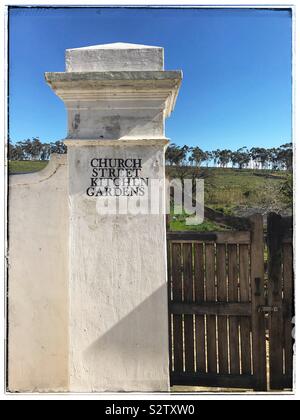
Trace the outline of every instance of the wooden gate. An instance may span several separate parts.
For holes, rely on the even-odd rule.
[[[249,231],[213,232],[168,232],[169,292],[170,364],[170,373],[171,385],[178,385],[253,389],[260,391],[267,390],[266,318],[270,310],[268,305],[264,263],[264,241],[262,216],[256,215],[249,219]],[[271,326],[270,331],[271,367],[278,362],[278,349],[274,355],[276,343],[275,338],[280,334],[275,327],[277,312],[272,312],[270,320]],[[291,342],[288,342],[280,354],[281,360],[291,368],[286,349]],[[290,370],[284,369],[285,380],[284,385],[290,384],[287,379],[290,375]],[[291,274],[286,267],[286,278]],[[286,339],[291,330],[286,330]],[[275,376],[271,384],[275,385]]]

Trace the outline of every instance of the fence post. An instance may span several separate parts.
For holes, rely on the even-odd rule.
[[[275,213],[270,213],[268,216],[268,231],[267,235],[268,255],[268,303],[272,310],[269,316],[270,355],[270,388],[280,390],[284,388],[283,379],[283,327],[282,282],[282,256],[283,246],[282,241],[283,237],[282,218],[281,216]]]
[[[264,246],[263,223],[263,217],[259,213],[250,217],[251,225],[251,276],[252,298],[252,326],[253,348],[253,369],[256,382],[255,391],[267,391],[266,361],[266,345],[265,322],[265,318],[263,313],[259,312],[259,307],[264,306],[265,302],[264,275]]]

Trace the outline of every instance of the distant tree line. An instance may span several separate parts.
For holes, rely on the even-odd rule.
[[[49,160],[51,154],[54,153],[63,154],[67,152],[67,148],[62,141],[58,141],[51,143],[42,143],[39,138],[35,138],[17,142],[14,144],[9,141],[8,148],[8,159],[11,160]]]
[[[181,147],[173,143],[168,148],[166,154],[166,162],[171,166],[190,166],[195,167],[212,166],[216,166],[224,168],[229,167],[237,168],[241,169],[246,168],[261,169],[284,170],[292,171],[293,162],[293,152],[292,143],[284,144],[277,148],[267,148],[254,147],[249,150],[245,147],[239,149],[235,151],[228,149],[219,149],[212,151],[205,151],[198,147],[190,147],[185,145]]]
[[[254,147],[249,150],[245,147],[239,149],[235,151],[228,149],[219,149],[212,151],[205,151],[198,147],[190,147],[186,145],[181,147],[173,143],[168,148],[166,154],[166,163],[171,166],[189,166],[193,167],[216,166],[224,168],[229,167],[237,168],[241,169],[246,168],[261,169],[284,170],[292,171],[293,161],[293,152],[292,143],[286,143],[277,148],[267,148]],[[44,143],[37,137],[15,143],[9,142],[8,155],[9,160],[49,160],[51,153],[63,154],[67,152],[67,148],[62,141],[57,141],[53,143]]]

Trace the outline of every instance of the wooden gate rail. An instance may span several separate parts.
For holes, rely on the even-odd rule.
[[[247,316],[251,316],[252,308],[250,303],[232,303],[214,302],[194,303],[177,303],[171,302],[170,305],[171,312],[174,314],[184,314],[207,315],[232,316]]]
[[[256,383],[252,375],[242,375],[220,374],[213,374],[205,373],[200,375],[196,373],[185,373],[183,372],[179,374],[175,372],[171,372],[171,381],[172,385],[182,385],[200,387],[214,387],[238,389],[255,389]]]
[[[210,232],[182,231],[178,232],[167,232],[167,239],[173,243],[179,243],[190,242],[195,243],[199,242],[204,243],[202,242],[208,243],[208,242],[224,244],[250,244],[251,238],[250,232],[246,231],[239,231],[231,232],[233,231],[215,232]]]

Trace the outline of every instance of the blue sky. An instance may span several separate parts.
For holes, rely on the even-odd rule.
[[[166,135],[179,145],[187,144],[193,146],[197,145],[205,150],[259,146],[264,147],[278,146],[292,140],[292,23],[289,11],[235,9],[196,9],[56,8],[11,8],[9,16],[9,132],[11,140],[16,141],[37,136],[46,142],[62,139],[66,136],[66,113],[62,101],[53,93],[44,80],[44,71],[64,71],[64,49],[114,42],[129,42],[165,47],[165,70],[183,69],[184,78],[175,110],[166,123]]]

